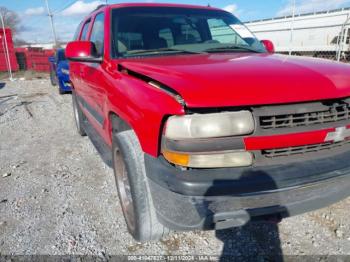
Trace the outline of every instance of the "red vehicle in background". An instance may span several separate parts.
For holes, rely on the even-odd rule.
[[[171,230],[220,229],[241,226],[251,220],[264,219],[277,219],[302,213],[329,205],[350,195],[350,65],[310,58],[291,57],[273,54],[273,44],[268,41],[259,42],[238,19],[226,11],[209,7],[163,4],[119,4],[100,7],[84,19],[79,27],[74,42],[68,43],[65,56],[70,60],[70,75],[72,84],[74,113],[78,130],[81,135],[87,134],[105,159],[114,168],[120,199],[128,229],[136,240],[143,241],[159,239]]]

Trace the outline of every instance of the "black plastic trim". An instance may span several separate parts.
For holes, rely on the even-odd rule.
[[[330,157],[282,165],[241,168],[201,169],[196,169],[182,170],[168,163],[163,157],[155,158],[149,155],[145,154],[145,165],[148,178],[162,187],[173,192],[189,196],[223,196],[228,195],[241,196],[254,193],[267,191],[276,189],[276,186],[283,191],[283,188],[303,186],[303,185],[342,176],[350,175],[350,154],[346,151],[345,153]],[[271,187],[270,180],[265,180],[266,176],[271,178],[275,181],[275,186]]]
[[[316,152],[310,152],[302,154],[294,154],[283,156],[274,157],[270,158],[265,156],[262,152],[265,150],[253,151],[255,158],[254,166],[258,166],[277,165],[279,164],[282,165],[293,162],[295,163],[309,161],[315,159],[332,157],[332,156],[348,152],[350,151],[350,144],[344,144],[340,146],[328,149],[329,150],[320,150]]]
[[[265,221],[271,219],[280,219],[297,215],[307,212],[325,207],[337,202],[349,196],[350,176],[334,178],[317,184],[309,184],[300,190],[293,188],[284,192],[272,192],[265,194],[257,194],[251,197],[247,197],[237,198],[229,196],[201,196],[197,197],[189,196],[185,196],[165,190],[151,181],[150,182],[153,199],[156,209],[158,220],[167,227],[173,230],[193,230],[200,229],[204,230],[221,229],[242,226],[251,221]]]
[[[104,122],[104,117],[99,113],[84,99],[81,96],[77,95],[77,98],[80,104],[95,118],[98,123],[102,126]]]
[[[83,123],[83,127],[90,140],[98,152],[100,156],[103,161],[107,166],[112,167],[112,150],[110,146],[104,141],[102,137],[95,129],[91,124],[87,118],[86,119]]]
[[[291,114],[301,114],[322,111],[329,109],[330,108],[324,104],[330,103],[334,103],[340,101],[350,104],[350,97],[344,98],[338,98],[315,102],[298,103],[292,104],[276,105],[272,105],[257,107],[252,107],[253,116],[255,119],[256,124],[256,128],[253,136],[264,136],[281,135],[295,133],[312,131],[325,129],[330,128],[334,128],[341,127],[349,125],[350,120],[344,120],[324,123],[299,126],[291,127],[277,128],[265,129],[260,126],[260,117],[265,116],[269,116]]]
[[[67,59],[70,61],[75,62],[92,63],[97,63],[99,64],[103,62],[103,58],[101,57],[85,56],[87,57],[71,57]]]

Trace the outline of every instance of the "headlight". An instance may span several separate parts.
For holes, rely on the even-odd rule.
[[[69,70],[62,68],[61,71],[64,75],[65,74],[69,75]]]
[[[180,116],[173,116],[169,118],[166,124],[162,145],[162,153],[166,160],[173,164],[179,166],[195,168],[213,168],[236,167],[244,167],[253,165],[254,156],[251,152],[245,151],[243,141],[241,136],[253,133],[255,128],[255,124],[252,113],[248,111],[240,111],[236,112],[229,112],[209,114],[199,114]],[[223,139],[228,142],[223,145]],[[239,141],[233,143],[232,140]]]
[[[198,114],[182,116],[173,116],[169,118],[166,125],[165,136],[167,138],[175,140],[180,139],[203,138],[225,137],[230,136],[235,136],[251,134],[254,130],[255,126],[254,120],[250,111],[240,111],[238,112],[232,112],[208,114]]]
[[[238,151],[228,152],[209,154],[189,154],[166,151],[166,149],[163,153],[164,157],[170,162],[176,165],[181,166],[195,168],[213,168],[236,167],[245,167],[253,165],[253,156],[250,152],[244,151]]]

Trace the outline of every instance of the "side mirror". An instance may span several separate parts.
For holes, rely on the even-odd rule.
[[[48,58],[49,62],[54,63],[55,63],[56,60],[54,56],[51,56]]]
[[[74,41],[69,43],[68,42],[65,52],[66,57],[69,61],[78,62],[102,63],[102,57],[98,57],[96,54],[96,48],[93,42],[87,41]]]
[[[268,40],[262,40],[261,43],[263,44],[266,49],[268,53],[275,53],[275,47],[272,41]]]

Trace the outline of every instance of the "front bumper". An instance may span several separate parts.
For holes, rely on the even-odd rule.
[[[162,158],[154,158],[145,154],[146,173],[148,177],[154,205],[161,223],[173,230],[220,229],[241,226],[252,220],[273,215],[281,217],[287,217],[303,213],[330,205],[345,198],[350,195],[350,153],[344,153],[332,157],[289,164],[264,167],[214,169],[201,170],[197,169],[183,171],[172,166]]]
[[[59,80],[59,87],[62,91],[67,92],[68,92],[72,91],[71,84],[68,79],[68,81],[67,81],[60,79]]]

